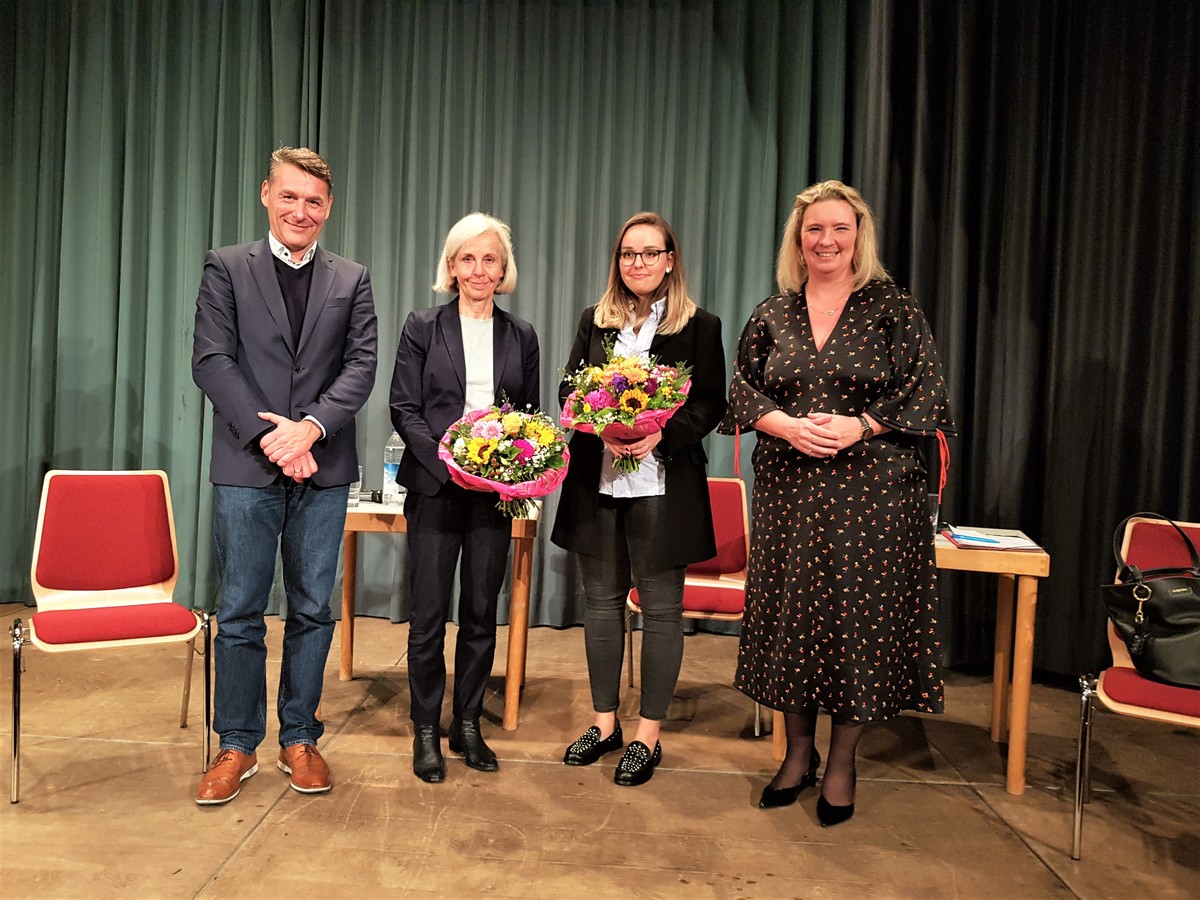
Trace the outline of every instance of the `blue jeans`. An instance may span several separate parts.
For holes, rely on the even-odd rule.
[[[275,573],[276,552],[281,551],[287,604],[277,710],[280,724],[279,745],[316,744],[325,727],[314,716],[321,697],[324,669],[334,630],[330,604],[346,513],[348,486],[318,488],[309,484],[274,484],[264,488],[213,485],[214,552],[221,587],[214,652],[216,678],[214,721],[221,748],[253,753],[266,735],[266,627],[264,618]]]

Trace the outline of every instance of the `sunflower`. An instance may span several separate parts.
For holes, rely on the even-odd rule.
[[[498,442],[494,439],[482,438],[473,438],[468,442],[467,455],[468,461],[481,465],[487,462],[497,447]]]
[[[619,407],[621,411],[632,415],[636,415],[647,408],[648,398],[646,394],[639,389],[633,388],[622,393],[619,402]]]

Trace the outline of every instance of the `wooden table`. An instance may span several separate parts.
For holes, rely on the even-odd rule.
[[[509,637],[506,669],[503,729],[511,731],[517,729],[521,688],[524,683],[533,547],[537,531],[536,519],[513,519],[512,524],[513,551],[509,619]],[[364,502],[348,509],[344,529],[343,556],[343,579],[340,660],[339,677],[343,682],[353,679],[353,651],[358,533],[366,532],[405,533],[406,521],[401,507],[391,507],[376,503]]]
[[[957,548],[939,534],[935,543],[937,566],[942,569],[998,574],[994,655],[991,739],[995,742],[1009,741],[1007,757],[1006,791],[1014,796],[1025,793],[1025,779],[1038,579],[1049,575],[1050,557],[1045,550],[1028,551],[965,549]],[[775,758],[782,760],[786,744],[782,713],[775,711],[773,748]],[[981,532],[1020,535],[1017,531],[1001,529],[973,529]],[[1014,633],[1014,594],[1016,601]]]

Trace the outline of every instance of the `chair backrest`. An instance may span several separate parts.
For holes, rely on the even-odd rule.
[[[713,558],[688,565],[687,574],[714,576],[742,573],[747,569],[749,553],[749,524],[745,483],[739,478],[709,477],[708,484],[717,552]]]
[[[31,585],[39,610],[169,601],[179,574],[175,532],[166,472],[158,470],[120,471],[84,471],[52,470],[45,475],[31,567]]]
[[[1176,530],[1168,523],[1159,519],[1135,517],[1127,523],[1121,546],[1122,557],[1127,564],[1134,565],[1143,570],[1178,567],[1182,570],[1191,566],[1191,556],[1185,543]],[[1127,648],[1110,621],[1108,625],[1108,637],[1113,656],[1113,664],[1117,666],[1134,667]],[[1200,548],[1200,523],[1177,522],[1196,546]]]

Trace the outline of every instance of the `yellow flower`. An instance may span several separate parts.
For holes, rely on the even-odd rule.
[[[505,435],[510,436],[516,435],[520,432],[524,417],[517,413],[508,413],[503,416],[502,423]]]
[[[468,442],[467,453],[467,457],[468,461],[479,464],[486,463],[496,448],[498,443],[496,440],[485,438],[473,438]]]
[[[619,401],[619,406],[622,411],[626,413],[637,414],[646,409],[648,402],[648,398],[646,394],[639,389],[634,388],[624,392]]]
[[[539,423],[531,423],[529,427],[529,433],[536,441],[540,446],[549,446],[555,442],[556,436],[554,429],[543,425]]]

